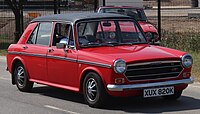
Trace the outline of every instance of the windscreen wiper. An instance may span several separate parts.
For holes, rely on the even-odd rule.
[[[132,45],[137,44],[149,44],[146,42],[132,42]]]
[[[119,43],[117,42],[105,42],[100,45],[114,46],[119,45]]]
[[[119,45],[128,45],[141,44],[147,44],[147,42],[128,42],[126,43],[119,43]]]
[[[102,46],[98,43],[95,43],[91,42],[86,44],[81,44],[81,47],[93,47]]]

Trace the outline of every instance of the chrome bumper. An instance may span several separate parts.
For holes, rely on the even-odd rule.
[[[107,87],[109,91],[119,91],[136,89],[148,88],[155,87],[168,86],[175,85],[186,84],[190,84],[194,82],[194,79],[191,77],[187,79],[177,80],[170,81],[158,82],[151,83],[139,84],[134,84],[124,85],[120,85],[108,84]]]

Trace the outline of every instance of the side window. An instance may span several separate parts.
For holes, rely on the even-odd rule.
[[[48,46],[50,41],[51,34],[53,25],[53,23],[47,22],[42,22],[44,23],[40,23],[39,28],[37,35],[36,45],[37,44],[44,45]]]
[[[72,26],[70,24],[64,23],[56,23],[54,31],[53,40],[52,46],[56,46],[56,43],[62,43],[72,45],[74,45],[73,37],[72,32]]]
[[[35,44],[36,38],[37,38],[38,26],[37,26],[32,33],[29,38],[27,42],[27,44]]]

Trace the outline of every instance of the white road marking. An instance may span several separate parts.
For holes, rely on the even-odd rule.
[[[10,80],[12,79],[0,77],[0,79],[5,80],[11,81]]]
[[[66,110],[56,107],[49,105],[44,105],[44,107],[56,110],[66,112],[72,114],[80,114],[80,113],[67,110]]]

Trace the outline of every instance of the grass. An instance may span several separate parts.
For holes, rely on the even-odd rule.
[[[161,31],[163,32],[162,37],[161,45],[165,47],[169,47],[171,48],[180,50],[190,52],[200,52],[200,33],[195,33],[190,31],[188,32],[175,32]]]
[[[7,49],[11,43],[7,42],[0,42],[0,50],[3,49]]]
[[[0,34],[0,50],[3,49],[7,49],[9,45],[13,42],[13,39],[9,39],[9,37],[5,35]]]
[[[7,52],[7,50],[5,49],[0,49],[0,56],[5,56]]]

